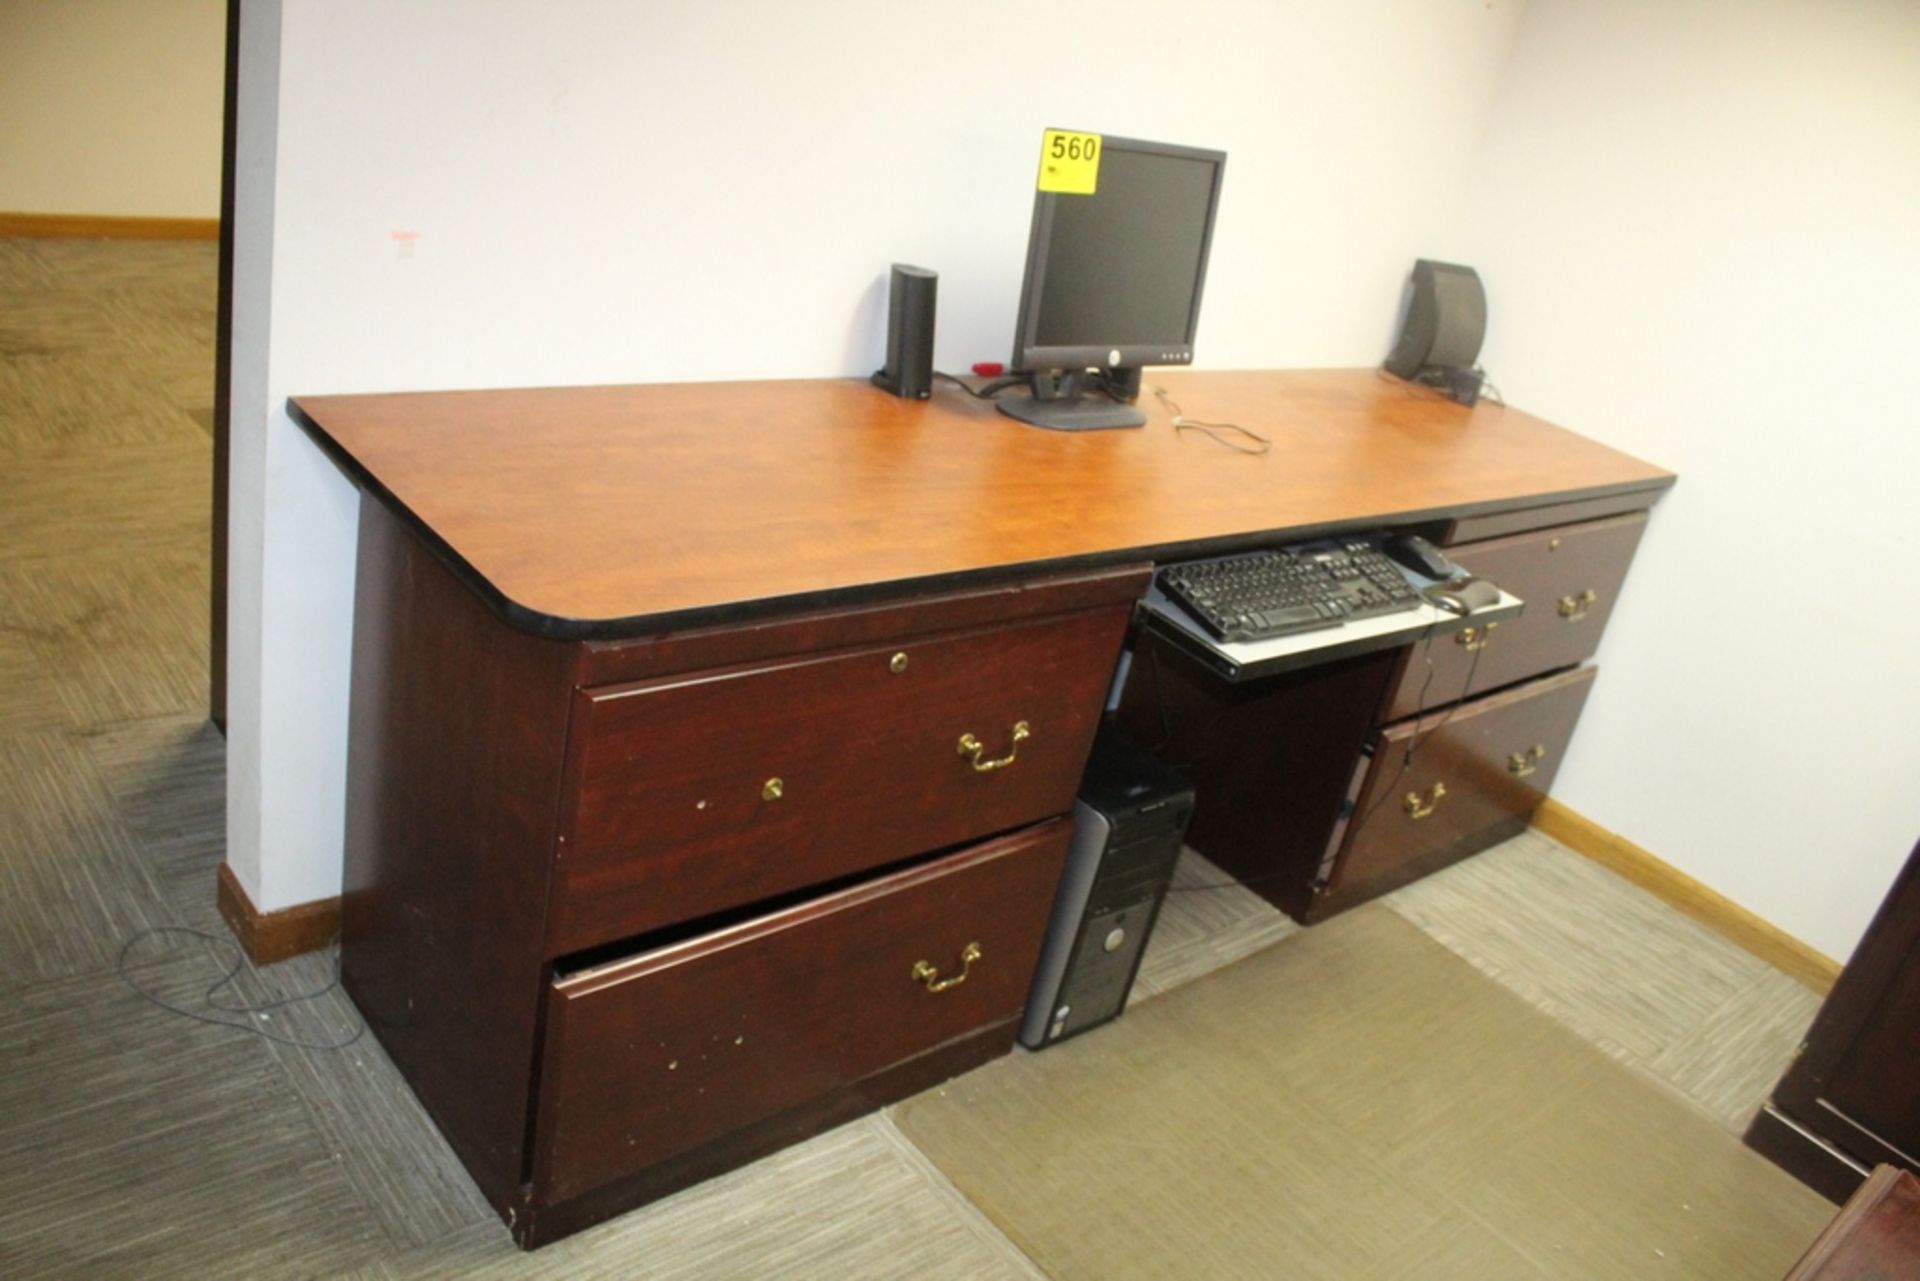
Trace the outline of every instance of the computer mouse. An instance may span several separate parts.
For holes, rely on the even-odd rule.
[[[1501,597],[1501,589],[1489,580],[1467,576],[1463,576],[1428,589],[1425,594],[1437,606],[1462,615],[1467,615],[1498,604]]]
[[[1396,562],[1429,579],[1449,579],[1462,572],[1436,546],[1426,539],[1417,535],[1408,535],[1391,540],[1382,548],[1386,555]]]

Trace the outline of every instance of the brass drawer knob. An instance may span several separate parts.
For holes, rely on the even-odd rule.
[[[780,800],[784,794],[784,784],[781,778],[775,777],[767,780],[763,786],[762,797],[764,801],[770,802]]]
[[[1031,736],[1029,723],[1023,720],[1016,723],[1011,729],[1011,745],[1007,754],[1003,757],[983,760],[982,755],[986,747],[971,733],[963,733],[958,740],[958,754],[971,758],[972,768],[978,772],[987,772],[1009,766],[1015,762],[1019,744]]]
[[[972,963],[981,959],[982,951],[980,944],[975,941],[967,943],[960,954],[962,965],[959,972],[944,979],[939,977],[939,969],[923,958],[914,964],[911,974],[913,980],[924,984],[929,993],[940,993],[967,981]]]
[[[1525,777],[1533,774],[1546,755],[1545,745],[1535,744],[1526,753],[1510,753],[1508,760],[1508,770],[1517,777]]]
[[[894,674],[901,674],[907,670],[909,663],[908,655],[904,652],[895,652],[889,662],[889,670]]]
[[[1403,803],[1405,811],[1412,820],[1424,819],[1433,813],[1436,806],[1448,794],[1443,782],[1436,782],[1431,788],[1428,796],[1424,798],[1417,792],[1407,792]]]
[[[1469,652],[1476,652],[1485,648],[1490,642],[1492,633],[1498,626],[1498,622],[1489,622],[1479,629],[1469,626],[1456,633],[1456,642]]]
[[[1558,612],[1561,617],[1569,621],[1577,621],[1585,617],[1589,609],[1597,601],[1597,595],[1594,589],[1589,588],[1576,595],[1569,595],[1561,597],[1558,603]]]

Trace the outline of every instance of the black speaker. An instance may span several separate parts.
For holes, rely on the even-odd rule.
[[[1416,262],[1411,278],[1405,314],[1399,338],[1384,363],[1385,370],[1401,378],[1431,383],[1453,393],[1456,385],[1455,372],[1473,370],[1484,338],[1487,315],[1485,293],[1479,277],[1471,267],[1422,259]]]
[[[899,263],[891,267],[888,332],[885,367],[872,375],[872,383],[902,398],[925,399],[931,396],[937,272]]]

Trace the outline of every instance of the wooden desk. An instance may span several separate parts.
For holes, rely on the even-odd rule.
[[[1512,409],[1460,407],[1366,371],[1157,375],[1195,417],[1231,420],[1273,439],[1272,453],[1254,457],[1172,429],[1155,403],[1145,430],[1068,435],[1026,428],[947,388],[929,402],[900,402],[856,380],[296,398],[292,414],[364,490],[357,590],[343,921],[345,981],[372,1027],[522,1245],[535,1245],[769,1151],[1008,1050],[1067,840],[1066,813],[1150,564],[1337,531],[1411,526],[1491,557],[1580,537],[1652,504],[1672,475]],[[1537,798],[1550,772],[1517,791],[1496,753],[1488,782],[1455,781],[1449,809],[1471,820],[1410,856],[1362,825],[1335,840],[1367,874],[1336,885],[1335,907],[1464,851]],[[1387,655],[1315,692],[1340,723],[1297,754],[1322,758],[1314,832],[1286,839],[1319,857],[1365,733],[1382,732],[1403,655]],[[1530,709],[1567,699],[1600,627],[1569,587],[1581,640],[1513,667],[1509,681],[1557,669]],[[1530,685],[1459,706],[1460,726],[1494,724]],[[1222,858],[1245,871],[1271,833]],[[1213,781],[1217,809],[1234,808],[1232,784]],[[1487,754],[1465,734],[1451,759]]]

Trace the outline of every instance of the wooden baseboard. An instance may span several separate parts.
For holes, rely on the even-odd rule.
[[[98,238],[156,240],[218,240],[221,222],[215,218],[139,217],[0,212],[0,236],[43,238]]]
[[[267,913],[259,912],[227,864],[221,863],[217,876],[217,907],[251,962],[257,965],[269,964],[328,946],[338,932],[340,923],[340,899],[335,898],[311,902]]]
[[[1534,812],[1533,827],[1594,862],[1599,863],[1821,995],[1829,993],[1841,971],[1842,965],[1672,866],[1641,847],[1549,798]]]

